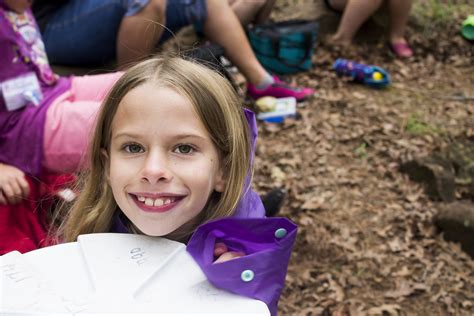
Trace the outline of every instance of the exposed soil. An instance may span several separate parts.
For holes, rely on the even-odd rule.
[[[319,96],[298,105],[299,118],[286,120],[284,124],[260,123],[255,178],[257,190],[263,193],[278,185],[287,189],[288,195],[281,214],[299,224],[299,231],[279,309],[283,315],[474,315],[474,262],[457,244],[445,241],[432,222],[441,201],[433,200],[426,194],[423,185],[412,181],[399,170],[401,164],[440,150],[457,139],[474,141],[474,46],[459,35],[459,28],[465,12],[458,11],[442,23],[434,22],[427,26],[414,17],[410,22],[408,38],[415,50],[415,57],[408,60],[398,60],[387,50],[382,27],[378,27],[374,35],[373,27],[367,26],[361,31],[367,35],[359,39],[354,48],[342,50],[325,43],[326,35],[333,30],[338,17],[321,6],[322,1],[279,0],[273,18],[278,19],[320,17],[325,24],[314,57],[312,70],[285,78],[301,85],[315,87]],[[330,67],[339,56],[383,67],[390,73],[393,82],[388,89],[377,90],[339,78]],[[456,199],[467,198],[456,191]]]

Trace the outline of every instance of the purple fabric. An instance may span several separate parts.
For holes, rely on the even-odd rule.
[[[248,174],[244,188],[244,192],[242,197],[238,204],[235,212],[233,217],[242,218],[261,218],[265,216],[265,210],[262,202],[260,198],[256,192],[251,189],[250,182],[251,178]],[[251,154],[251,162],[252,166],[255,153],[256,143],[258,132],[256,120],[255,115],[252,111],[248,109],[244,109],[244,111],[249,127],[251,134],[252,143]]]
[[[0,162],[13,165],[32,175],[36,176],[40,174],[43,155],[43,145],[44,127],[47,109],[56,98],[70,88],[71,82],[70,78],[58,78],[52,71],[49,65],[39,31],[35,21],[30,11],[21,16],[7,10],[0,4],[0,83],[31,72],[35,73],[39,81],[44,98],[37,107],[31,103],[16,111],[7,111],[3,95],[0,95]]]
[[[292,248],[296,237],[297,227],[290,221],[284,218],[243,219],[233,218],[225,218],[209,222],[200,226],[193,235],[187,246],[187,250],[202,269],[210,283],[219,288],[241,295],[260,300],[266,303],[272,315],[276,315],[278,302],[284,283]],[[232,251],[243,251],[246,255],[242,257],[214,265],[214,245],[218,242],[224,242]],[[244,281],[243,272],[249,270],[253,271],[253,276],[251,280]],[[276,232],[283,230],[287,231],[283,237],[278,238]]]
[[[120,211],[116,211],[113,218],[112,226],[110,230],[110,232],[115,233],[130,233],[129,229],[127,227],[121,217],[124,216],[122,212]]]

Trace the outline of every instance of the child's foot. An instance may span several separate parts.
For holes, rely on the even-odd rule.
[[[413,56],[413,51],[408,44],[404,39],[399,39],[395,40],[392,40],[389,44],[389,46],[393,53],[398,57],[404,58],[408,58]]]
[[[352,40],[345,37],[337,33],[333,35],[329,37],[328,37],[326,41],[328,45],[344,47],[350,47],[352,44]]]
[[[277,76],[273,76],[273,83],[264,88],[259,89],[254,85],[250,83],[247,84],[247,91],[248,95],[254,99],[257,99],[264,96],[272,96],[277,98],[290,97],[295,97],[297,101],[301,101],[307,98],[313,94],[314,90],[310,88],[301,88],[292,86],[280,80]]]

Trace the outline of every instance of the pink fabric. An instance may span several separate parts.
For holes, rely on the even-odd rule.
[[[122,76],[122,72],[115,73],[80,77],[73,77],[72,82],[71,89],[56,100],[49,108],[47,114],[44,135],[44,155],[43,166],[47,171],[57,173],[72,173],[77,171],[83,166],[89,139],[92,134],[94,123],[103,99],[117,80]]]

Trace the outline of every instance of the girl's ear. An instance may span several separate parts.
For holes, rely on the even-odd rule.
[[[225,190],[227,183],[227,175],[224,173],[223,168],[220,168],[216,175],[216,180],[214,188],[214,190],[221,193]]]
[[[107,149],[102,148],[101,151],[101,157],[104,167],[104,173],[107,180],[109,183],[110,171],[109,165],[110,167],[109,160],[109,156],[106,150]]]

